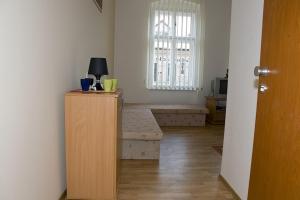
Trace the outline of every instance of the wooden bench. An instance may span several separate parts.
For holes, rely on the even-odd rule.
[[[122,151],[122,159],[159,159],[160,155],[160,141],[163,136],[163,134],[159,126],[205,126],[205,117],[208,112],[206,108],[190,105],[156,105],[134,104],[125,104],[123,111],[123,118]]]
[[[127,109],[126,106],[123,110],[123,119],[122,150],[122,159],[159,159],[160,155],[160,141],[162,138],[163,134],[153,115],[149,109],[143,109],[145,108],[137,109]]]
[[[126,107],[132,109],[150,109],[156,119],[159,126],[194,126],[192,127],[199,126],[205,126],[206,116],[209,112],[209,111],[206,107],[202,107],[197,105],[163,105],[141,104],[126,104]]]

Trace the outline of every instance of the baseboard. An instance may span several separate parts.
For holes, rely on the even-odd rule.
[[[235,197],[236,198],[239,200],[241,200],[241,199],[237,194],[235,191],[229,184],[224,177],[223,177],[220,173],[219,178],[231,191]]]
[[[60,197],[59,200],[65,200],[66,199],[67,191],[68,190],[64,190],[64,191]]]

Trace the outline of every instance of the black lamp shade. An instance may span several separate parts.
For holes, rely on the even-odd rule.
[[[104,75],[108,75],[108,71],[106,58],[91,58],[89,68],[88,74],[90,74],[95,75],[97,80],[100,80],[101,76]]]

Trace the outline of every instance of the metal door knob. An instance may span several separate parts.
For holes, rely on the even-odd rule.
[[[271,71],[267,68],[269,67],[264,67],[256,66],[254,70],[254,75],[257,76],[265,76],[269,75]]]

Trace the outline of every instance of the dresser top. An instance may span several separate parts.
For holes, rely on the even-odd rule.
[[[82,95],[87,96],[103,96],[118,97],[122,96],[122,92],[121,89],[116,90],[118,91],[112,92],[96,91],[87,91],[85,92],[79,89],[77,90],[73,90],[69,92],[66,93],[65,96],[84,96]]]

